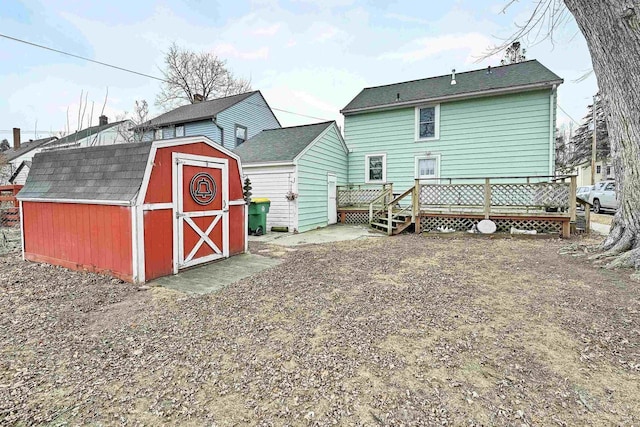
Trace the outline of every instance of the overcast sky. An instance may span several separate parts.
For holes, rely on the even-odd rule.
[[[94,2],[79,0],[3,0],[0,15],[0,33],[152,75],[160,75],[164,52],[173,41],[189,49],[213,52],[228,61],[228,65],[237,75],[251,78],[253,89],[260,89],[272,107],[318,118],[342,120],[339,112],[362,88],[366,87],[446,74],[453,68],[460,72],[499,64],[499,56],[475,62],[490,47],[514,31],[516,22],[524,22],[535,0],[521,0],[502,13],[506,0],[410,1],[301,0],[285,1],[270,0],[213,2],[205,0],[125,1]],[[9,129],[20,126],[24,138],[33,138],[36,122],[40,137],[66,128],[67,107],[72,130],[76,129],[80,92],[88,92],[89,106],[95,101],[93,121],[95,125],[108,87],[109,95],[105,111],[110,119],[132,109],[135,99],[147,99],[152,106],[152,116],[162,111],[153,104],[160,82],[0,38],[0,138],[11,138]],[[527,58],[538,60],[565,80],[559,89],[559,105],[579,122],[598,86],[593,75],[579,83],[574,82],[592,68],[586,43],[572,20],[555,34],[555,44],[548,41],[528,47]],[[315,119],[275,111],[283,126],[310,123]],[[558,111],[560,123],[568,123],[567,115]]]

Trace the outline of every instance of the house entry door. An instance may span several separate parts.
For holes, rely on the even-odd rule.
[[[176,231],[173,235],[177,237],[177,269],[184,268],[229,256],[228,166],[226,159],[207,158],[202,156],[184,155],[175,157],[174,194],[178,198],[174,202],[175,215],[174,226]]]
[[[328,224],[337,224],[337,177],[332,174],[327,174],[328,192]]]

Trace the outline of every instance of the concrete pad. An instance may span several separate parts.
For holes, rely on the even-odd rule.
[[[294,233],[283,233],[271,232],[261,236],[249,236],[249,240],[258,242],[274,244],[284,246],[295,246],[307,244],[319,244],[368,238],[375,237],[386,237],[386,235],[374,230],[367,226],[363,225],[356,225],[337,224],[302,233],[292,234]]]
[[[228,285],[272,267],[280,264],[282,260],[262,256],[253,254],[241,254],[227,259],[186,270],[176,275],[162,277],[154,280],[148,284],[152,286],[160,286],[186,293],[195,294],[205,294],[218,291]]]
[[[602,224],[591,221],[590,226],[591,230],[604,235],[608,235],[610,231],[610,225]]]

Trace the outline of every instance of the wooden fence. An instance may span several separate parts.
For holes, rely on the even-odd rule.
[[[22,187],[22,185],[6,185],[4,186],[0,186],[0,227],[20,227],[20,222],[19,203],[15,197]]]

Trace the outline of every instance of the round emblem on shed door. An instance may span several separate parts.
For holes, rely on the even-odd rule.
[[[198,204],[203,206],[211,203],[214,199],[216,195],[217,189],[216,183],[210,174],[204,172],[200,172],[193,176],[190,182],[190,193],[193,200]]]

